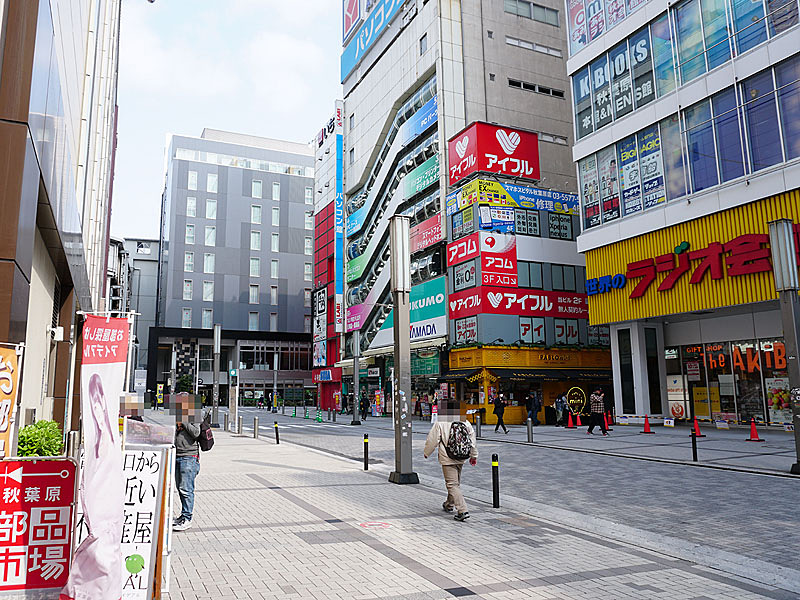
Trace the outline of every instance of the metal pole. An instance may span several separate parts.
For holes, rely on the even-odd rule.
[[[361,425],[360,418],[360,330],[354,330],[353,336],[353,409],[351,425]]]
[[[492,478],[493,500],[493,508],[500,508],[499,482],[499,460],[497,454],[492,454]]]
[[[223,427],[224,431],[228,431],[229,425],[229,417],[228,413],[225,413],[224,416],[224,423]]]
[[[364,464],[364,471],[368,470],[368,458],[369,452],[368,445],[369,447],[368,438],[368,434],[365,433],[363,438],[364,448],[364,454],[363,458]]]
[[[533,430],[532,419],[528,418],[526,422],[527,430],[527,442],[532,444],[533,440]]]
[[[698,461],[697,442],[696,435],[694,429],[691,430],[692,453],[693,461],[696,462]]]
[[[212,427],[219,427],[219,413],[218,409],[219,403],[219,389],[220,367],[221,337],[221,324],[214,324],[214,365],[213,388],[212,421]]]
[[[476,438],[480,439],[481,437],[481,429],[482,419],[480,414],[479,412],[476,416],[475,420],[476,426],[475,428],[476,432]]]
[[[259,417],[255,415],[253,423],[254,431],[253,435],[254,439],[258,439],[259,435]]]
[[[243,418],[240,414],[240,416],[238,416],[238,434],[241,435],[243,434]]]
[[[274,428],[276,445],[280,444],[279,436],[279,432],[278,421],[274,421]]]

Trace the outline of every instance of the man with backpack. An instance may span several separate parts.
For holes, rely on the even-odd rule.
[[[468,458],[471,465],[475,466],[478,454],[474,430],[468,421],[462,421],[460,416],[456,416],[456,420],[449,422],[440,420],[434,423],[427,437],[424,449],[424,456],[426,460],[438,447],[438,459],[441,464],[446,487],[448,492],[447,498],[442,506],[445,512],[458,511],[453,520],[464,522],[470,516],[460,487],[461,474],[464,463]]]
[[[175,437],[176,458],[175,473],[176,485],[181,501],[181,513],[173,523],[173,531],[183,531],[190,528],[192,520],[194,501],[195,480],[200,468],[199,461],[199,453],[201,449],[208,450],[213,446],[213,438],[210,427],[210,415],[198,425],[192,422],[199,417],[200,409],[196,404],[194,397],[187,394],[179,394],[177,400],[178,410]]]

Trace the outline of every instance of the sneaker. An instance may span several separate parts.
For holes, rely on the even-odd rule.
[[[470,516],[468,512],[460,512],[454,516],[454,520],[461,522],[462,522],[466,521],[469,517]]]
[[[454,507],[447,504],[447,502],[444,502],[442,506],[443,510],[446,512],[450,513],[454,511]]]
[[[593,432],[589,431],[585,432],[589,435],[593,435]]]
[[[191,527],[191,520],[189,519],[181,518],[177,523],[173,525],[173,531],[185,531]]]
[[[610,435],[606,432],[603,432],[603,436],[608,436]]]

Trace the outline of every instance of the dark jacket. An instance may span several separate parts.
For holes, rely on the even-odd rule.
[[[504,414],[505,407],[506,405],[504,401],[498,398],[494,402],[494,407],[493,414],[500,416]]]
[[[526,410],[529,412],[533,410],[534,408],[534,399],[532,395],[528,395],[526,398],[525,402]]]

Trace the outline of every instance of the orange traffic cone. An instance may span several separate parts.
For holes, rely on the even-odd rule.
[[[649,417],[647,414],[645,417],[644,428],[645,429],[639,433],[646,434],[654,434],[655,432],[651,430],[651,428],[649,422]]]
[[[750,438],[745,441],[752,442],[765,442],[765,439],[759,438],[754,418],[751,418],[750,431]]]
[[[609,427],[609,420],[607,416],[607,413],[604,413],[603,415],[605,430],[608,431],[613,431],[613,429]]]
[[[696,438],[706,437],[705,435],[700,432],[697,418],[696,416],[694,417],[693,428],[694,434]]]
[[[568,429],[573,429],[577,427],[574,425],[571,412],[569,412],[568,415],[568,422],[565,428]]]
[[[582,427],[582,425],[580,417],[580,413],[577,413],[576,417],[577,421],[576,425],[578,426],[576,427]]]

